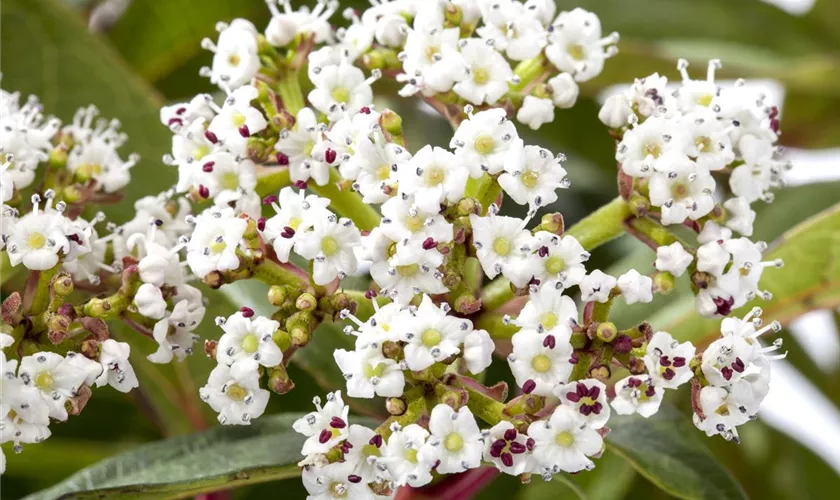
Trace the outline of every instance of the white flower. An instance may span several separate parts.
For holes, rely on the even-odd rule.
[[[483,40],[471,38],[462,40],[459,44],[465,70],[464,74],[453,87],[453,91],[458,95],[473,104],[478,105],[486,103],[492,105],[509,91],[509,81],[513,75],[510,65],[496,49]]]
[[[411,95],[422,89],[426,93],[446,92],[450,90],[456,80],[463,72],[463,63],[457,47],[460,34],[459,28],[453,28],[443,29],[439,27],[432,28],[420,26],[419,17],[415,22],[414,29],[409,31],[403,51],[404,57],[403,62],[404,78],[409,84],[399,92],[404,96]]]
[[[373,99],[371,84],[377,78],[379,73],[375,72],[371,78],[366,79],[362,70],[354,66],[347,61],[343,61],[338,65],[330,65],[322,67],[313,83],[315,87],[308,95],[309,102],[319,111],[327,115],[330,120],[334,121],[341,118],[345,110],[355,112],[362,107],[370,105]]]
[[[315,220],[312,230],[304,232],[297,240],[295,244],[295,252],[307,259],[314,260],[313,275],[313,280],[318,286],[327,284],[336,278],[342,279],[348,275],[356,272],[358,264],[354,251],[354,247],[360,244],[360,232],[350,219],[343,218],[337,219],[335,215],[331,214],[326,217]]]
[[[298,34],[312,34],[316,44],[331,40],[331,27],[328,20],[338,7],[338,3],[323,0],[319,0],[314,9],[310,11],[308,7],[303,7],[296,11],[292,9],[291,3],[285,0],[277,0],[276,3],[284,7],[283,13],[275,6],[275,0],[268,0],[267,4],[272,16],[265,33],[267,41],[275,46],[281,47],[290,44]]]
[[[668,272],[677,277],[682,276],[692,262],[694,257],[686,251],[680,242],[675,242],[669,245],[659,246],[656,251],[656,255],[655,268],[659,271]]]
[[[14,189],[14,183],[10,175],[6,173],[11,164],[10,160],[7,155],[5,163],[4,161],[0,166],[0,203],[4,204],[13,197]]]
[[[721,170],[732,162],[735,158],[729,134],[729,126],[723,126],[726,122],[718,119],[714,111],[707,108],[698,108],[697,110],[682,117],[680,123],[687,132],[688,138],[685,144],[686,148],[684,152],[696,161],[699,167],[705,170],[712,171]]]
[[[385,202],[381,207],[382,219],[379,229],[390,239],[405,244],[415,243],[422,245],[429,241],[425,246],[431,251],[438,243],[450,243],[453,238],[453,225],[446,220],[437,210],[430,212],[424,211],[411,196],[396,196]]]
[[[405,382],[402,370],[396,361],[383,357],[379,345],[367,347],[357,347],[355,351],[337,350],[333,353],[335,360],[347,381],[347,393],[349,397],[371,398],[375,396],[388,397],[397,397],[402,396]]]
[[[190,129],[195,122],[208,122],[212,120],[216,113],[211,106],[212,98],[209,94],[198,94],[191,99],[190,102],[178,103],[162,107],[159,114],[161,123],[169,128],[173,130],[184,129]]]
[[[383,457],[379,460],[385,464],[393,480],[399,485],[408,485],[415,488],[422,486],[431,482],[432,476],[430,471],[435,462],[430,463],[420,460],[419,450],[425,445],[430,433],[427,430],[416,424],[410,424],[404,428],[394,430],[388,440],[386,446],[382,449]]]
[[[345,444],[349,451],[345,452],[343,457],[346,462],[353,465],[353,475],[357,477],[349,476],[352,483],[357,478],[361,479],[361,483],[373,482],[379,479],[390,479],[385,464],[380,464],[381,451],[383,440],[381,436],[365,426],[355,424],[350,426],[348,437]]]
[[[347,438],[349,433],[348,415],[350,410],[343,402],[340,391],[327,394],[327,403],[322,408],[320,397],[315,397],[313,401],[316,407],[316,411],[310,413],[294,422],[293,429],[297,432],[307,437],[302,450],[302,454],[307,456],[318,453],[325,453],[334,446]]]
[[[589,259],[590,255],[572,235],[558,236],[543,230],[535,234],[540,244],[538,255],[542,258],[535,270],[534,276],[541,280],[542,286],[553,286],[559,289],[566,288],[579,284],[586,274],[583,262]]]
[[[471,177],[480,178],[484,173],[497,174],[505,167],[505,155],[518,138],[517,132],[513,123],[506,118],[506,111],[501,108],[493,108],[470,116],[459,125],[450,143],[450,147],[454,149],[457,159],[469,167]]]
[[[258,95],[258,90],[249,84],[235,90],[228,95],[218,115],[212,119],[208,128],[229,150],[235,153],[245,153],[248,137],[262,131],[267,125],[267,121],[261,112],[250,104]]]
[[[634,269],[632,269],[619,277],[617,281],[617,285],[627,305],[639,302],[644,303],[653,301],[652,292],[652,278],[640,274]]]
[[[251,420],[262,415],[268,402],[269,394],[267,390],[260,388],[258,366],[256,362],[251,360],[244,360],[229,366],[222,364],[217,365],[210,374],[206,385],[199,390],[200,397],[212,407],[214,411],[219,412],[218,421],[224,425],[250,425]]]
[[[686,138],[681,127],[675,126],[673,121],[660,116],[652,116],[624,133],[622,140],[617,147],[616,160],[621,163],[622,170],[628,175],[635,177],[650,177],[656,170],[667,172],[671,169],[663,162],[668,161],[673,162],[675,157],[666,154],[670,152],[681,154],[685,147]]]
[[[122,342],[118,342],[112,339],[107,339],[101,345],[100,349],[99,362],[102,367],[102,373],[96,380],[96,386],[100,387],[107,384],[121,392],[128,392],[134,388],[139,387],[139,382],[129,361],[130,348],[129,344]]]
[[[728,199],[723,205],[727,215],[726,225],[728,228],[738,232],[744,236],[749,237],[753,235],[753,224],[756,217],[756,212],[751,209],[749,204],[745,198],[739,197]]]
[[[204,307],[193,309],[189,307],[189,301],[183,300],[177,303],[171,315],[158,321],[153,328],[153,337],[158,344],[156,352],[147,356],[148,360],[154,363],[161,364],[169,363],[176,356],[180,362],[188,355],[192,353],[192,346],[198,337],[191,332],[203,316]]]
[[[153,319],[160,319],[164,317],[167,309],[167,305],[165,300],[159,287],[149,283],[144,283],[138,289],[133,300],[139,313],[143,316]]]
[[[184,220],[191,211],[190,202],[184,198],[170,199],[166,194],[158,196],[148,196],[141,198],[134,203],[134,210],[136,214],[133,219],[122,226],[123,234],[126,238],[137,233],[146,233],[149,228],[149,220],[155,220],[155,229],[153,241],[167,247],[172,247],[177,243],[180,236],[191,233],[192,227]]]
[[[273,338],[274,333],[280,329],[280,323],[259,315],[253,318],[245,317],[242,312],[237,312],[222,322],[217,320],[224,333],[219,339],[216,351],[216,361],[222,364],[232,365],[243,360],[254,360],[260,365],[267,367],[273,367],[279,365],[283,360],[283,355]]]
[[[404,312],[400,320],[395,322],[402,338],[407,344],[404,349],[406,365],[410,370],[419,371],[460,352],[459,346],[463,343],[464,338],[472,329],[472,323],[468,320],[447,315],[447,312],[436,306],[428,295],[424,295],[420,305],[415,311],[408,310]]]
[[[559,108],[571,108],[577,100],[579,93],[579,88],[573,77],[568,73],[561,73],[547,81],[548,86],[551,92],[552,100],[555,106]]]
[[[215,207],[206,210],[195,218],[195,227],[191,238],[187,246],[187,261],[192,271],[201,279],[212,271],[224,271],[237,269],[240,263],[236,251],[239,246],[247,226],[247,220],[234,216],[233,209]]]
[[[504,161],[504,172],[497,180],[505,192],[517,203],[521,205],[527,204],[533,209],[545,206],[552,203],[558,199],[556,192],[557,188],[569,188],[570,182],[562,165],[565,157],[561,155],[553,156],[549,150],[536,146],[524,146],[522,139],[516,139],[509,149]]]
[[[312,178],[320,186],[326,185],[329,181],[330,173],[329,164],[325,162],[323,157],[316,159],[314,154],[325,151],[323,135],[325,127],[319,124],[313,111],[309,108],[303,108],[297,113],[294,131],[285,130],[281,132],[280,138],[274,148],[280,152],[281,164],[287,161],[292,182],[306,181]]]
[[[463,197],[469,171],[457,158],[454,154],[441,148],[427,145],[415,154],[404,168],[399,170],[399,188],[401,193],[413,195],[418,207],[425,212],[435,213],[440,211],[440,204],[446,202],[455,203]]]
[[[648,343],[646,353],[644,357],[644,362],[652,381],[655,386],[670,389],[675,389],[693,378],[693,372],[689,365],[695,354],[695,347],[689,342],[679,343],[668,332],[656,332]]]
[[[59,253],[67,254],[71,248],[65,233],[68,225],[68,220],[58,211],[52,208],[53,194],[48,191],[47,201],[42,211],[39,205],[41,198],[37,195],[32,196],[33,206],[32,211],[17,220],[6,242],[6,251],[13,267],[22,262],[25,267],[33,271],[43,271],[53,267],[59,262]]]
[[[103,372],[103,368],[98,362],[83,355],[72,352],[67,352],[63,363],[82,371],[84,374],[84,378],[81,384],[92,387],[94,383],[100,376]]]
[[[382,133],[374,134],[374,141],[368,140],[360,141],[355,149],[352,157],[341,164],[340,171],[345,178],[351,178],[345,173],[352,166],[358,167],[358,171],[354,185],[362,195],[364,203],[383,203],[388,201],[396,191],[397,172],[405,168],[412,155],[407,150],[398,144],[385,142]]]
[[[561,404],[570,406],[581,414],[585,423],[594,430],[605,426],[610,416],[610,409],[607,403],[607,387],[601,382],[594,379],[584,379],[557,386],[554,390],[554,395],[560,399]]]
[[[540,334],[533,330],[523,329],[512,337],[513,352],[507,358],[517,383],[525,393],[546,396],[552,394],[552,390],[556,385],[567,381],[573,367],[571,360],[573,350],[569,342],[555,337],[551,334]]]
[[[585,469],[589,470],[594,468],[594,464],[588,457],[599,454],[603,447],[603,439],[596,430],[586,425],[580,413],[565,405],[559,405],[548,420],[533,422],[528,429],[528,434],[534,441],[532,455],[536,462],[544,471],[547,476],[561,471],[573,473]]]
[[[526,0],[524,3],[525,8],[529,13],[537,18],[544,25],[548,25],[553,20],[556,9],[556,5],[554,0]]]
[[[516,115],[516,119],[520,122],[527,125],[533,130],[539,129],[544,124],[554,121],[554,105],[552,100],[547,98],[541,98],[531,95],[526,95],[524,100]]]
[[[434,248],[424,249],[422,245],[396,243],[385,236],[378,226],[367,236],[363,238],[364,251],[372,261],[370,272],[372,278],[382,288],[381,293],[401,304],[408,304],[417,293],[437,294],[444,293],[449,289],[442,283],[443,274],[436,269],[442,264],[443,256]]]
[[[531,452],[535,442],[525,434],[517,432],[512,423],[505,421],[501,421],[488,430],[485,439],[484,460],[493,463],[501,472],[516,476],[534,469],[534,462]]]
[[[698,405],[703,414],[702,418],[697,412],[693,416],[694,425],[709,437],[720,434],[727,440],[740,441],[736,427],[749,421],[751,416],[741,404],[734,393],[725,388],[710,386],[706,386],[701,389],[698,399]]]
[[[633,111],[624,95],[620,94],[614,94],[607,98],[599,112],[598,117],[600,121],[608,127],[618,129],[628,124],[628,119],[633,113]]]
[[[463,345],[463,359],[469,372],[475,374],[481,373],[491,365],[492,361],[492,355],[495,349],[495,345],[489,334],[484,330],[473,330],[464,338]]]
[[[553,65],[561,71],[573,74],[575,79],[580,82],[588,81],[601,73],[606,58],[614,54],[615,50],[608,47],[618,42],[618,34],[614,33],[602,38],[600,21],[596,15],[580,8],[576,8],[569,12],[561,12],[553,22],[553,27],[548,36],[548,44],[545,49],[545,55]]]
[[[127,141],[127,136],[119,130],[120,124],[119,120],[111,120],[105,127],[102,122],[94,126],[79,127],[75,124],[82,122],[89,126],[89,119],[96,115],[96,107],[81,108],[74,118],[74,125],[70,125],[64,128],[64,133],[71,132],[75,140],[74,148],[67,155],[67,169],[75,175],[77,179],[86,182],[89,178],[97,182],[97,188],[107,193],[113,193],[125,187],[130,180],[129,169],[139,161],[139,156],[135,154],[130,155],[127,161],[122,160],[116,150]]]
[[[552,335],[562,342],[568,342],[572,335],[571,326],[576,323],[578,312],[574,300],[562,294],[562,291],[552,287],[543,286],[529,295],[528,300],[513,323],[524,329],[532,329],[538,332]]]
[[[473,233],[473,241],[479,261],[486,275],[492,279],[501,273],[517,287],[522,288],[529,282],[532,277],[533,262],[536,258],[533,253],[537,247],[537,240],[525,227],[528,222],[517,218],[497,215],[497,209],[492,205],[486,217],[470,214],[470,223]]]
[[[340,42],[339,47],[347,52],[349,60],[354,60],[369,50],[373,43],[375,35],[375,27],[368,23],[364,23],[358,16],[355,10],[351,9],[345,9],[343,14],[346,19],[350,19],[352,22],[350,26],[346,28],[340,28],[335,32]]]
[[[649,196],[651,205],[661,207],[661,221],[663,225],[681,224],[687,217],[696,220],[708,214],[714,207],[715,202],[713,194],[715,187],[714,178],[707,172],[695,168],[695,164],[682,154],[670,153],[660,158],[658,169],[649,179]]]
[[[59,354],[48,352],[38,352],[33,355],[22,357],[18,371],[18,376],[25,386],[34,388],[38,390],[38,397],[49,407],[49,417],[62,421],[66,420],[68,416],[64,403],[71,397],[75,397],[88,375],[85,370],[75,366]]]
[[[418,458],[423,461],[433,463],[439,461],[436,471],[442,474],[459,473],[469,469],[479,467],[484,446],[483,438],[473,415],[467,407],[460,408],[457,412],[447,405],[439,403],[431,412],[429,420],[429,428],[431,435],[426,443],[418,453]]]
[[[717,103],[718,97],[720,93],[719,88],[715,81],[715,71],[721,67],[721,62],[717,58],[709,61],[705,80],[694,80],[690,78],[687,70],[689,63],[684,59],[679,59],[677,65],[682,78],[682,82],[681,86],[676,93],[677,100],[680,110],[684,113],[688,113],[706,108],[713,108]]]
[[[222,23],[216,24],[219,31],[218,43],[214,44],[209,38],[202,39],[202,47],[215,53],[214,54],[210,76],[211,83],[227,86],[234,89],[246,84],[259,72],[260,62],[257,52],[257,30],[249,21],[242,19],[235,19],[228,25]]]
[[[581,292],[581,300],[585,302],[595,301],[603,303],[608,301],[612,290],[616,285],[617,281],[614,277],[606,274],[599,270],[596,270],[584,277],[579,285]]]
[[[271,204],[276,214],[266,220],[263,234],[267,241],[272,243],[277,257],[280,262],[288,262],[290,251],[304,233],[312,228],[316,221],[328,217],[330,213],[327,209],[330,200],[312,194],[307,196],[304,190],[295,191],[293,187],[285,187],[280,191],[277,204],[271,199]]]
[[[184,274],[182,270],[179,255],[177,251],[181,247],[168,248],[154,242],[156,230],[150,228],[148,234],[136,233],[127,239],[127,250],[137,250],[139,255],[143,255],[138,264],[139,276],[143,282],[159,287],[166,285],[180,285],[184,280]],[[152,223],[152,228],[156,223]]]
[[[475,31],[484,39],[492,42],[495,48],[506,53],[510,59],[518,61],[537,57],[546,43],[546,31],[541,21],[521,3],[508,0],[484,2],[479,3],[484,24]]]
[[[400,313],[403,309],[399,303],[393,302],[380,307],[377,301],[372,300],[375,312],[366,322],[357,322],[358,330],[353,330],[350,326],[350,333],[357,336],[356,343],[356,347],[364,347],[374,344],[381,345],[386,341],[394,341],[398,339],[398,330],[393,322],[400,318]],[[354,317],[348,315],[351,319]]]
[[[659,408],[663,398],[664,390],[653,385],[651,378],[647,375],[631,375],[615,383],[615,390],[616,394],[611,403],[612,408],[618,415],[630,415],[636,412],[643,417],[647,418],[656,413]]]
[[[373,500],[377,498],[367,484],[357,476],[353,474],[353,463],[347,462],[336,462],[324,466],[304,468],[302,475],[303,483],[309,494],[305,499],[310,500],[333,500],[337,498],[344,498],[356,500]]]
[[[751,343],[741,336],[733,335],[727,335],[711,343],[703,353],[701,367],[704,375],[711,384],[718,386],[722,386],[734,383],[747,373],[755,358],[760,352],[760,346],[756,343]]]

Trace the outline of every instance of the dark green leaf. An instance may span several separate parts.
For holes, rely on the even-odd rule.
[[[623,457],[643,476],[669,494],[683,499],[747,499],[746,493],[732,475],[717,460],[701,441],[699,431],[693,428],[688,417],[667,406],[647,420],[639,416],[614,416],[610,421],[611,432],[607,437],[607,449]]]
[[[300,451],[305,438],[291,429],[292,423],[301,416],[295,413],[257,419],[249,426],[233,426],[217,427],[202,433],[178,437],[142,446],[126,453],[113,457],[80,471],[56,486],[27,497],[32,500],[63,498],[183,498],[206,492],[292,477],[300,474],[296,463],[302,459]]]

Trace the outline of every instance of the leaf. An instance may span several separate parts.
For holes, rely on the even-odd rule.
[[[783,269],[767,268],[762,275],[760,286],[774,294],[770,302],[758,299],[733,312],[732,316],[742,316],[754,306],[761,306],[768,321],[777,320],[784,325],[804,313],[815,309],[834,308],[840,305],[840,203],[812,217],[784,234],[763,259],[770,261],[781,258],[786,264]],[[665,329],[681,340],[698,340],[714,335],[719,331],[719,321],[701,318],[694,310],[692,297],[687,297],[678,304],[654,318],[655,324],[666,325]]]
[[[208,66],[213,54],[201,48],[200,43],[204,37],[216,38],[216,22],[228,22],[239,17],[248,19],[261,29],[268,24],[270,14],[264,0],[204,0],[199,4],[191,0],[134,0],[109,33],[110,40],[129,65],[135,68],[140,75],[154,83],[186,63],[197,54],[204,54]],[[193,79],[199,80],[196,72]]]
[[[82,470],[55,486],[26,498],[30,500],[43,500],[55,498],[129,498],[134,499],[183,498],[203,493],[297,476],[301,472],[296,464],[302,458],[300,451],[305,438],[292,430],[292,424],[301,414],[283,414],[257,419],[249,426],[221,426],[201,433],[177,437],[143,446],[108,459]]]
[[[343,326],[330,322],[324,322],[315,330],[312,340],[304,347],[294,352],[291,361],[310,374],[322,388],[329,391],[344,390],[346,382],[332,355],[336,349],[354,350],[354,337],[344,334],[342,330]],[[265,298],[269,286],[256,280],[247,280],[224,285],[219,291],[233,304],[249,305],[258,315],[270,317],[274,311]],[[365,415],[374,416],[384,416],[384,404],[380,398],[369,399],[359,398],[352,398],[348,402],[352,409]]]
[[[652,418],[645,419],[637,415],[629,416],[614,416],[609,423],[611,431],[606,438],[607,449],[623,457],[643,476],[668,494],[685,499],[747,499],[747,494],[731,474],[699,440],[697,432],[689,423],[688,418],[672,408],[665,406]]]

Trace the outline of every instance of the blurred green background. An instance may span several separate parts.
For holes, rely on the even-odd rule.
[[[559,10],[581,6],[600,15],[604,29],[621,33],[620,55],[608,62],[604,74],[583,86],[581,99],[572,110],[558,110],[555,122],[536,133],[525,133],[527,141],[566,153],[573,185],[550,210],[560,210],[572,223],[616,196],[614,143],[597,119],[597,97],[604,89],[656,71],[676,79],[675,58],[685,57],[694,63],[690,71],[702,76],[707,58],[722,58],[721,78],[761,79],[782,98],[782,142],[800,162],[792,173],[799,185],[779,191],[775,203],[759,207],[755,237],[771,241],[798,223],[840,201],[838,153],[827,148],[840,147],[840,31],[834,26],[840,15],[840,1],[784,2],[799,9],[792,13],[758,0],[557,0]],[[3,0],[0,14],[2,89],[40,96],[48,112],[69,120],[76,108],[94,102],[106,117],[119,117],[130,139],[127,147],[142,154],[143,162],[134,168],[127,200],[158,192],[173,183],[177,174],[159,161],[169,148],[171,133],[158,120],[158,106],[214,90],[197,72],[212,56],[198,47],[201,38],[214,35],[215,21],[246,17],[262,30],[270,18],[263,0]],[[90,464],[143,443],[215,424],[214,417],[196,396],[213,364],[198,354],[182,365],[151,368],[142,358],[154,349],[151,340],[132,340],[143,392],[126,396],[111,390],[98,390],[82,416],[51,427],[54,436],[42,445],[28,445],[20,456],[3,446],[9,465],[2,479],[2,498],[17,498],[50,486]],[[838,474],[840,427],[840,372],[837,361],[837,313],[826,312],[819,321],[799,329],[807,335],[819,333],[828,362],[816,363],[806,338],[782,331],[794,375],[792,387],[802,395],[811,386],[819,396],[805,400],[814,405],[790,409],[793,413],[758,421],[743,428],[741,446],[711,438],[703,442],[737,478],[752,499],[832,498],[840,486]],[[594,472],[573,476],[571,484],[558,481],[521,486],[516,478],[500,478],[476,497],[482,499],[541,498],[670,498],[609,450]],[[308,411],[312,395],[340,387],[340,375],[328,369],[335,341],[322,336],[289,370],[298,387],[288,396],[272,398],[269,413]],[[407,123],[409,146],[429,143],[446,146],[451,132],[445,122],[423,111],[411,100],[384,102],[401,113]],[[593,265],[620,272],[631,267],[650,268],[653,254],[625,238],[595,252]],[[819,412],[827,423],[810,430],[812,439],[835,443],[833,467],[791,435],[785,419],[802,427],[816,427],[799,416]],[[679,293],[648,306],[617,310],[624,323],[663,316],[660,328],[669,328],[665,308],[684,309]],[[298,478],[235,490],[233,498],[261,498],[282,492],[285,498],[304,498]],[[218,338],[211,317],[234,310],[237,299],[216,294],[200,334],[206,338]],[[132,213],[132,204],[126,201],[108,211],[113,220],[126,220]],[[507,375],[504,363],[495,363],[488,378],[502,381]],[[689,419],[687,390],[672,398]],[[155,419],[147,418],[149,401],[159,410]],[[363,9],[367,2],[354,0],[341,3]],[[377,410],[371,405],[355,408],[368,414]],[[692,318],[673,328],[691,328]],[[818,149],[822,162],[810,161]]]

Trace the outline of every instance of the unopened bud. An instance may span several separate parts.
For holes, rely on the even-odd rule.
[[[284,304],[288,297],[286,291],[282,286],[274,285],[269,288],[268,294],[268,300],[271,305],[276,306],[280,306]]]
[[[218,341],[209,339],[205,340],[204,347],[204,351],[206,356],[210,359],[215,359],[218,345]]]
[[[552,213],[543,215],[541,219],[541,229],[558,235],[562,235],[565,229],[563,215],[559,213]]]
[[[73,292],[74,288],[74,283],[70,275],[63,273],[59,273],[53,280],[53,289],[56,294],[60,296],[66,296]]]
[[[603,322],[598,325],[596,331],[596,335],[601,341],[609,343],[616,339],[618,332],[617,328],[614,323],[610,322]]]
[[[477,312],[481,309],[481,300],[470,294],[465,294],[460,296],[455,300],[454,307],[455,311],[463,315],[470,315]]]
[[[268,387],[274,392],[281,395],[289,392],[293,389],[295,385],[289,376],[284,366],[281,364],[276,367],[271,369],[269,372]]]
[[[462,11],[460,7],[452,3],[448,3],[444,10],[444,17],[447,23],[447,27],[459,27],[463,19],[463,15]]]
[[[637,217],[643,217],[647,216],[650,208],[650,204],[649,200],[645,197],[638,194],[632,194],[628,202],[628,207],[631,213],[632,213]]]
[[[395,360],[399,359],[402,354],[403,350],[402,346],[398,343],[393,341],[385,341],[382,345],[382,352],[385,357],[391,359]]]
[[[380,118],[380,125],[389,135],[396,136],[400,136],[403,134],[402,123],[402,118],[397,113],[387,108],[382,114]]]
[[[66,166],[67,158],[67,148],[62,145],[59,145],[51,150],[49,154],[49,163],[52,168],[57,169],[61,169]]]
[[[599,365],[590,369],[589,374],[590,378],[593,378],[605,383],[610,379],[611,372],[608,366],[604,365]]]
[[[472,214],[479,214],[481,210],[480,205],[476,199],[472,198],[464,198],[459,200],[456,206],[456,211],[458,216],[468,216]]]
[[[281,351],[285,352],[291,347],[292,343],[292,339],[289,333],[282,330],[278,330],[273,334],[272,339]]]
[[[633,111],[627,101],[626,97],[622,94],[616,94],[611,96],[607,99],[599,112],[598,117],[600,121],[609,127],[616,129],[627,125],[629,118]]]
[[[670,272],[660,272],[655,275],[653,281],[653,288],[654,292],[664,295],[670,294],[673,290],[675,286],[675,278]]]
[[[313,311],[317,306],[317,300],[312,294],[308,293],[302,293],[297,299],[295,303],[296,308],[302,311]]]
[[[395,416],[399,416],[404,414],[407,408],[406,402],[400,398],[392,397],[387,399],[385,405],[387,410],[390,414]]]
[[[76,203],[80,201],[82,197],[81,191],[74,185],[70,185],[64,187],[62,191],[62,198],[65,202],[70,203]]]
[[[571,337],[570,342],[573,348],[578,349],[584,348],[589,340],[588,335],[584,332],[574,332]]]
[[[632,349],[632,338],[627,335],[621,335],[617,336],[613,343],[614,348],[614,352],[618,354],[624,354],[629,353]]]

